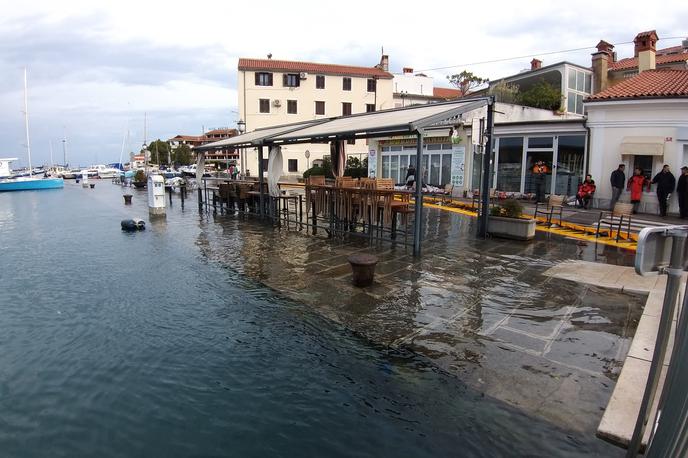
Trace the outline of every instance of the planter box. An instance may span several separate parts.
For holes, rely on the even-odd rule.
[[[518,240],[530,240],[534,238],[536,221],[532,219],[509,218],[503,217],[490,216],[488,220],[488,232],[493,236]]]

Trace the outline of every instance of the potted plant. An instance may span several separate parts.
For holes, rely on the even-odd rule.
[[[133,183],[136,188],[142,188],[146,186],[146,179],[147,181],[146,175],[143,169],[138,169],[134,175],[133,179]]]
[[[499,205],[494,206],[491,210],[491,214],[488,220],[488,232],[492,235],[499,237],[520,240],[530,240],[534,238],[536,220],[523,216],[523,206],[515,199],[511,198],[506,200]]]

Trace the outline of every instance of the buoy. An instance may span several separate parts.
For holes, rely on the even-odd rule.
[[[145,222],[140,219],[126,219],[121,221],[121,229],[124,231],[132,231],[145,230]]]

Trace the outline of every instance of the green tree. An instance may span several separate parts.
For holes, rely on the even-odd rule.
[[[528,90],[521,92],[519,98],[519,102],[523,105],[538,108],[546,109],[555,111],[561,108],[562,96],[560,89],[542,79]]]
[[[493,86],[489,89],[488,93],[495,96],[495,101],[498,102],[515,104],[519,103],[519,86],[515,84],[507,82],[503,80]]]
[[[182,144],[173,150],[173,163],[180,165],[187,165],[192,163],[192,157],[191,148],[186,144]]]
[[[449,83],[456,87],[461,92],[461,96],[465,96],[469,93],[485,83],[489,82],[489,79],[479,77],[471,72],[465,70],[460,73],[447,76]]]
[[[330,158],[326,155],[322,160],[322,166],[314,166],[304,172],[303,177],[306,178],[312,175],[318,176],[321,175],[325,176],[327,178],[333,178],[332,165]]]
[[[158,139],[150,143],[148,149],[151,155],[150,157],[152,162],[160,165],[164,164],[168,164],[168,154],[170,151],[170,145],[166,142]]]

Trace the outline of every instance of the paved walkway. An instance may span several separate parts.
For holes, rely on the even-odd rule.
[[[584,261],[574,261],[560,264],[548,270],[545,275],[602,287],[644,293],[648,293],[647,299],[634,338],[615,388],[598,428],[598,435],[611,442],[627,447],[631,440],[648,376],[654,350],[666,284],[666,276],[650,276],[642,277],[636,274],[632,268],[628,267],[589,263]],[[670,359],[676,322],[675,318],[665,361],[665,365],[660,382],[660,388]],[[657,393],[651,412],[651,418],[655,415],[661,390]],[[647,444],[651,428],[646,428],[643,445]]]
[[[410,248],[385,244],[370,247],[362,240],[335,242],[298,232],[276,231],[249,218],[218,214],[199,245],[205,247],[208,256],[223,262],[296,301],[310,305],[313,310],[377,344],[425,356],[437,366],[484,393],[588,438],[593,437],[616,381],[642,311],[645,295],[627,291],[618,291],[544,275],[546,271],[564,261],[580,259],[626,266],[633,264],[634,252],[617,247],[564,238],[541,231],[531,243],[499,240],[476,240],[475,219],[455,213],[428,208],[425,217],[425,239],[422,258],[411,257]],[[358,252],[372,253],[380,258],[375,285],[362,289],[352,287],[347,255]]]

